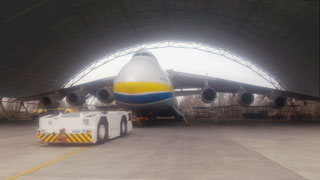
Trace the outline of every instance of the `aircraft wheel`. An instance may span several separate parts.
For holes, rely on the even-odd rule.
[[[179,122],[183,120],[183,117],[182,116],[177,114],[176,116],[175,114],[175,121]]]
[[[156,126],[157,125],[157,121],[154,115],[150,115],[150,118],[149,123],[150,121],[150,126]]]

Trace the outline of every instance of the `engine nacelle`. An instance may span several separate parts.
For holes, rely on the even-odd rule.
[[[274,106],[276,108],[283,108],[287,103],[287,98],[282,96],[274,95],[270,95],[272,96],[267,96],[270,101],[270,105]]]
[[[215,99],[217,95],[215,91],[211,88],[204,88],[201,94],[201,100],[205,103],[212,103]]]
[[[46,109],[58,108],[60,104],[58,99],[51,96],[44,96],[46,97],[42,97],[40,100],[40,105]]]
[[[82,90],[78,90],[80,91],[77,91],[70,93],[66,96],[66,100],[69,105],[74,106],[81,106],[85,103],[86,99],[86,97],[88,94],[88,92]]]
[[[247,91],[240,91],[242,92],[238,92],[237,97],[237,101],[239,105],[244,106],[250,106],[254,101],[254,95],[251,93]]]
[[[110,103],[114,101],[114,96],[112,92],[109,88],[102,88],[98,90],[97,90],[96,94],[96,98],[102,103]]]

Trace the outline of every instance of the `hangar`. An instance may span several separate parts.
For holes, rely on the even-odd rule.
[[[118,50],[143,43],[171,40],[198,42],[228,50],[240,56],[251,60],[278,79],[288,90],[315,96],[319,96],[319,1],[289,0],[272,0],[268,1],[256,0],[243,0],[239,1],[223,0],[112,0],[105,1],[99,0],[64,1],[60,0],[34,0],[30,1],[16,0],[5,0],[0,2],[0,47],[0,97],[20,97],[60,88],[63,84],[93,61]]]

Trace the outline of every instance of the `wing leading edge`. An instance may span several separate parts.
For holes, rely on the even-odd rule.
[[[172,84],[175,89],[202,88],[208,87],[213,88],[216,92],[235,93],[239,92],[241,90],[245,90],[252,93],[257,94],[267,95],[276,94],[282,96],[299,100],[303,100],[320,101],[320,98],[303,94],[288,91],[284,91],[270,88],[257,86],[249,84],[232,81],[218,78],[192,74],[180,72],[177,72],[172,70],[168,70],[168,74],[172,82]],[[202,91],[189,91],[191,92],[176,91],[177,95],[186,95],[199,92],[199,93]]]
[[[109,78],[105,78],[93,81],[90,82],[77,85],[67,88],[63,88],[56,90],[45,92],[29,96],[17,98],[16,100],[21,101],[27,101],[38,100],[46,96],[54,96],[59,99],[61,99],[68,95],[70,93],[81,90],[84,90],[91,94],[95,94],[96,91],[101,88],[108,86],[112,86],[115,77],[107,77]]]

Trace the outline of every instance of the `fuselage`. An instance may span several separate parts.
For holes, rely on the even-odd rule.
[[[116,103],[122,106],[132,109],[141,109],[153,111],[154,110],[164,110],[169,108],[173,106],[174,98],[173,94],[174,90],[170,81],[165,71],[162,70],[157,60],[151,53],[144,51],[135,54],[130,61],[122,68],[117,76],[114,81],[113,91]]]

